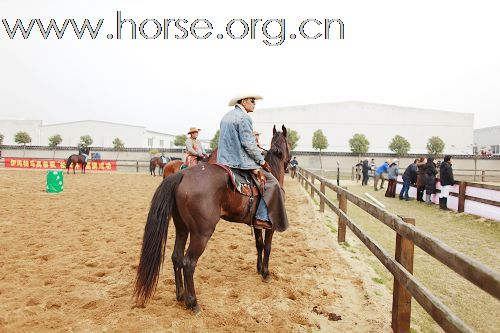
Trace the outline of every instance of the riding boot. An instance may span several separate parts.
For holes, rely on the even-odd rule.
[[[426,202],[429,206],[432,202],[431,201],[431,194],[426,194]]]
[[[439,208],[442,209],[443,209],[443,198],[441,197],[439,197]]]

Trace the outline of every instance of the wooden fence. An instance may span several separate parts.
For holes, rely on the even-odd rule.
[[[395,333],[410,333],[411,302],[412,296],[433,319],[447,332],[474,332],[470,328],[420,282],[412,275],[414,246],[415,245],[457,273],[494,297],[500,300],[500,274],[478,261],[455,250],[439,240],[415,227],[415,219],[410,217],[402,218],[383,209],[307,170],[299,167],[297,175],[299,180],[306,190],[310,189],[311,196],[318,195],[320,199],[320,211],[324,212],[325,205],[338,215],[338,242],[345,242],[346,226],[350,229],[390,272],[394,277],[392,313],[392,328]],[[367,212],[396,232],[396,251],[394,259],[357,225],[347,214],[347,201],[351,202]],[[338,207],[333,204],[325,195],[326,187],[337,193]],[[319,189],[315,185],[316,179],[319,183]]]

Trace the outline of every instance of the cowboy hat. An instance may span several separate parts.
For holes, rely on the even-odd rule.
[[[201,131],[201,129],[194,127],[192,127],[188,130],[190,131],[186,134],[190,134],[192,133]]]
[[[255,100],[259,100],[263,98],[261,96],[257,94],[247,93],[241,93],[233,96],[233,98],[229,101],[228,105],[230,106],[234,106],[240,100],[248,98],[254,98]]]
[[[253,131],[253,134],[255,135],[259,135],[262,134],[257,131]]]

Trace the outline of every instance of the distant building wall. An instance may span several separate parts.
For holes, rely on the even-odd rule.
[[[426,145],[429,138],[433,136],[439,136],[446,143],[445,152],[452,154],[472,154],[473,142],[473,114],[451,112],[358,102],[341,102],[334,103],[262,109],[258,109],[251,115],[254,121],[254,128],[262,133],[259,141],[268,147],[271,139],[273,124],[280,130],[282,124],[297,131],[300,137],[296,150],[303,151],[313,151],[312,138],[314,130],[321,129],[328,139],[329,145],[326,151],[350,152],[349,140],[356,133],[364,134],[370,142],[369,152],[384,153],[390,152],[388,147],[392,138],[398,134],[406,138],[411,144],[410,153],[427,153]]]

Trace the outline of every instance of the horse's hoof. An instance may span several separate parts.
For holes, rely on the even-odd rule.
[[[202,312],[201,308],[198,304],[196,305],[192,308],[192,310],[194,315],[198,315]]]
[[[269,275],[263,276],[262,277],[262,281],[268,283],[272,281],[272,279],[271,275],[267,274]]]

